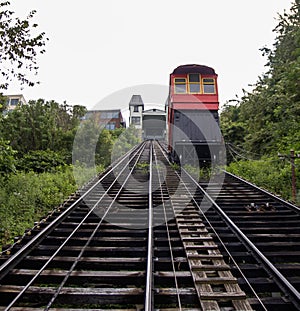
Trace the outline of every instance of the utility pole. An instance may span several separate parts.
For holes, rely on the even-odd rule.
[[[292,176],[292,196],[294,203],[296,200],[296,182],[295,165],[295,153],[293,149],[291,150],[290,151],[291,166]]]
[[[286,155],[278,153],[279,158],[284,159],[286,158],[290,160],[291,165],[291,169],[292,187],[292,198],[295,203],[296,201],[296,196],[297,192],[296,187],[296,179],[295,164],[295,160],[296,158],[300,158],[300,154],[296,154],[295,156],[295,152],[292,148],[290,151],[290,155]]]

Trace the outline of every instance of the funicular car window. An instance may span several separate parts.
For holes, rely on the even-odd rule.
[[[212,78],[204,78],[203,81],[203,93],[208,94],[214,94],[216,93],[215,84],[215,80]]]
[[[190,74],[188,75],[189,79],[189,92],[192,93],[201,93],[200,82],[200,75],[198,74]]]
[[[186,79],[184,78],[175,78],[174,82],[175,86],[175,93],[185,93],[187,92],[186,83]]]

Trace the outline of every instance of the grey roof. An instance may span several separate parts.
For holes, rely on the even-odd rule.
[[[190,64],[186,64],[188,65],[183,65],[176,67],[172,73],[173,74],[182,74],[197,73],[207,75],[214,75],[216,74],[213,68],[204,65]]]
[[[129,103],[129,106],[144,106],[144,105],[141,95],[132,95],[131,99]]]

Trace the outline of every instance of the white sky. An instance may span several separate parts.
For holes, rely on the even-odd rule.
[[[6,94],[23,93],[27,100],[42,98],[48,100],[54,99],[61,104],[65,99],[68,104],[82,104],[92,109],[94,105],[110,94],[131,86],[145,84],[168,85],[169,75],[177,65],[196,63],[213,67],[219,75],[219,91],[221,104],[242,94],[242,88],[250,89],[248,85],[256,82],[258,76],[265,71],[264,65],[266,61],[259,49],[266,45],[270,47],[274,41],[275,35],[271,30],[277,25],[276,16],[291,7],[291,0],[173,0],[52,0],[11,0],[11,7],[18,16],[25,16],[32,8],[37,10],[34,21],[38,23],[40,31],[44,31],[50,40],[46,47],[47,52],[39,60],[39,75],[40,85],[22,90],[13,84]],[[128,105],[128,98],[124,98],[123,107]]]

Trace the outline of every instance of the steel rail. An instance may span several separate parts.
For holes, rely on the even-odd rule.
[[[272,193],[264,189],[260,188],[254,184],[240,177],[228,172],[224,170],[223,171],[224,173],[246,184],[267,195],[271,197],[275,200],[278,201],[283,204],[298,212],[300,212],[300,207],[299,207],[295,205],[290,202],[288,202],[279,197]]]
[[[165,203],[163,199],[163,191],[162,187],[160,187],[160,191],[161,195],[165,222],[168,240],[170,254],[172,267],[174,276],[174,280],[177,296],[179,311],[181,311],[182,307],[179,288],[178,283],[174,261],[174,257],[172,249],[171,238],[170,231],[169,229]],[[155,161],[156,169],[158,173],[158,176],[159,184],[162,185],[161,177],[160,176],[158,167],[157,156],[154,148]],[[175,213],[173,205],[172,207],[173,213],[175,218]],[[160,149],[160,144],[158,143],[157,143],[159,147]]]
[[[223,218],[227,224],[235,233],[261,261],[267,268],[270,271],[274,274],[281,285],[290,295],[296,303],[298,308],[300,308],[300,294],[298,291],[285,277],[272,263],[255,245],[240,229],[229,217],[221,208],[212,198],[195,180],[186,170],[182,168],[182,169],[190,179],[194,182],[197,187],[211,203]]]
[[[36,246],[43,238],[45,236],[61,222],[64,218],[84,200],[103,180],[120,165],[125,161],[132,152],[136,153],[141,149],[137,148],[143,146],[135,147],[126,153],[122,159],[114,166],[109,169],[101,178],[78,199],[64,211],[54,220],[45,228],[41,231],[35,236],[19,250],[13,255],[6,260],[0,267],[0,280],[14,267],[22,260],[22,258],[28,254],[34,246]]]
[[[145,311],[153,311],[153,299],[154,301],[153,292],[153,236],[153,199],[152,192],[153,170],[153,142],[151,142],[150,148],[149,171],[149,185],[148,192],[149,190],[148,199],[148,245],[147,264],[146,277],[145,300]]]
[[[82,220],[71,233],[64,241],[54,253],[50,257],[47,261],[42,267],[27,284],[23,288],[13,300],[4,310],[5,311],[6,311],[10,310],[13,306],[26,291],[34,282],[42,272],[63,248],[72,237],[78,230],[85,221],[98,205],[99,203],[103,198],[109,191],[113,186],[115,182],[117,182],[118,178],[123,172],[127,167],[126,164],[121,171],[115,179],[115,180],[105,192],[101,197],[94,205]],[[141,146],[135,154],[136,155],[142,150],[145,148],[145,144],[142,144]],[[127,181],[130,175],[129,173],[127,177],[125,182]],[[106,177],[109,174],[105,174]],[[94,189],[95,184],[92,188]],[[129,161],[128,164],[130,163]]]

